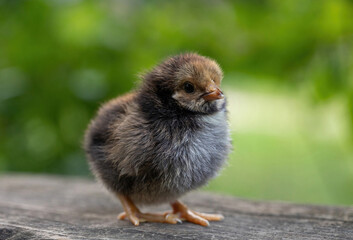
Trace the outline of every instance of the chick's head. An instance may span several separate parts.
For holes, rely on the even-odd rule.
[[[206,57],[191,53],[186,54],[182,54],[168,59],[154,69],[145,79],[152,84],[157,95],[161,96],[165,101],[163,102],[175,101],[179,107],[192,112],[207,114],[215,113],[224,107],[225,103],[224,97],[220,87],[223,76],[222,70],[216,62]]]
[[[196,55],[197,57],[192,58],[184,63],[182,63],[175,73],[175,85],[174,92],[171,97],[176,100],[179,105],[191,111],[206,113],[211,113],[220,109],[224,103],[224,97],[222,91],[220,90],[220,86],[223,75],[219,65],[214,61],[210,59]]]

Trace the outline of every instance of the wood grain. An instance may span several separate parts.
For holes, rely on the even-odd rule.
[[[119,221],[115,218],[122,209],[119,202],[99,185],[91,180],[70,177],[23,175],[5,175],[0,177],[0,239],[9,239],[14,240],[21,239],[321,239],[353,239],[353,207],[315,206],[273,202],[264,202],[244,200],[230,197],[201,192],[195,192],[185,196],[183,200],[194,210],[213,213],[222,213],[226,218],[221,222],[211,222],[210,227],[203,227],[188,223],[173,225],[153,223],[143,223],[139,226],[135,227],[127,221]],[[167,210],[169,206],[164,205],[156,207],[143,207],[143,211],[160,211]]]

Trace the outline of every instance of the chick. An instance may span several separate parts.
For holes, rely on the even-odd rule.
[[[226,102],[220,87],[223,73],[219,66],[214,60],[192,53],[188,53],[172,57],[164,61],[142,77],[142,84],[138,89],[131,93],[114,99],[101,106],[96,117],[91,122],[86,132],[84,146],[91,169],[95,176],[112,192],[119,198],[125,211],[118,216],[119,219],[128,218],[135,226],[144,221],[170,223],[174,224],[183,220],[202,225],[208,227],[210,221],[217,221],[223,219],[223,215],[211,214],[204,214],[190,210],[177,199],[189,191],[205,185],[211,178],[215,176],[226,159],[231,147],[227,119]],[[163,214],[142,213],[135,204],[155,204],[169,202],[174,210]]]

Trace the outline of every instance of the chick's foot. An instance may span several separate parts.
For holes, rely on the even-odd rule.
[[[126,212],[123,212],[118,215],[118,219],[121,220],[128,218],[133,225],[138,226],[140,222],[155,222],[166,223],[175,224],[179,222],[181,223],[181,221],[178,217],[177,215],[164,213],[165,214],[151,213],[142,213],[136,206],[132,201],[131,199],[127,197],[122,195],[118,195],[119,198],[122,204],[125,211]]]
[[[171,205],[173,209],[173,214],[179,214],[180,218],[183,220],[204,226],[209,226],[209,221],[219,221],[223,219],[224,218],[222,215],[218,214],[209,214],[201,213],[191,210],[184,204],[179,201],[177,201],[171,204]]]
[[[120,220],[124,220],[126,217],[130,218],[129,219],[134,225],[138,226],[140,222],[153,222],[168,223],[172,224],[181,223],[181,221],[178,217],[177,215],[171,214],[166,214],[150,213],[146,213],[138,212],[132,216],[130,214],[128,217],[126,213],[127,212],[123,212],[119,214],[117,218]],[[133,218],[133,220],[130,219]]]

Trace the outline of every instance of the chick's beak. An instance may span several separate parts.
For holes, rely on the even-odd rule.
[[[224,96],[221,90],[217,87],[210,89],[210,91],[204,94],[202,97],[205,101],[211,101],[224,98]]]

